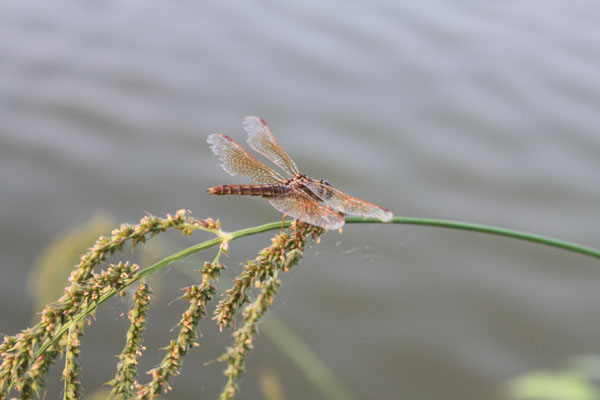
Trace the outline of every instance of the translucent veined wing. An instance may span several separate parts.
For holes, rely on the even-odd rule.
[[[218,156],[222,167],[229,175],[240,175],[250,177],[254,183],[261,184],[277,184],[282,182],[284,178],[280,174],[256,159],[231,138],[223,134],[210,134],[207,140],[213,153]]]
[[[326,184],[313,180],[303,181],[304,185],[327,205],[343,213],[353,215],[358,215],[364,217],[373,217],[385,222],[389,221],[394,217],[390,210],[379,206],[356,198],[348,195],[341,191]]]
[[[343,217],[314,199],[305,193],[300,191],[289,191],[269,201],[271,205],[281,212],[299,220],[326,229],[337,229],[344,225],[345,221]]]
[[[284,149],[279,145],[265,121],[258,117],[254,116],[246,116],[243,121],[243,125],[248,134],[248,143],[254,150],[267,158],[278,166],[284,171],[291,176],[298,174],[299,172],[294,162]]]

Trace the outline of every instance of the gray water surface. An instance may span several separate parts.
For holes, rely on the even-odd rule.
[[[526,230],[600,247],[600,4],[593,2],[372,2],[151,2],[127,1],[49,3],[12,1],[0,3],[0,190],[0,331],[12,335],[29,324],[35,311],[25,288],[29,270],[44,246],[63,230],[83,224],[100,210],[119,221],[136,222],[148,211],[161,216],[185,207],[202,217],[220,218],[227,231],[278,220],[282,216],[262,199],[210,197],[204,189],[220,184],[246,182],[223,173],[205,141],[208,134],[223,131],[243,144],[242,116],[261,115],[304,173],[329,180],[345,192],[389,208],[397,215],[453,219]],[[594,259],[536,245],[478,234],[412,226],[348,225],[342,235],[331,231],[284,280],[272,312],[296,331],[358,399],[501,399],[506,381],[532,369],[559,369],[573,356],[600,350],[600,263]],[[84,384],[88,395],[112,377],[127,325],[120,316],[127,308],[117,301],[102,312],[83,342]],[[186,359],[183,374],[172,380],[174,388],[165,399],[216,398],[224,382],[220,363],[211,363],[231,340],[203,322],[201,346]],[[240,399],[262,398],[258,381],[264,370],[276,370],[288,399],[315,399],[323,396],[267,338],[259,336],[241,385]],[[158,362],[183,305],[167,305],[190,280],[181,270],[196,270],[205,258],[200,255],[163,274],[165,293],[151,313],[145,362],[151,367]],[[269,242],[269,234],[231,244],[230,275]],[[49,386],[48,398],[56,398],[62,391],[57,380]],[[180,243],[179,248],[206,239],[200,235]]]

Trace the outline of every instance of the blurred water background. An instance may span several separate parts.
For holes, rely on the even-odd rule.
[[[13,334],[30,324],[36,309],[26,289],[27,276],[40,251],[61,232],[82,225],[99,211],[119,222],[136,222],[148,211],[160,216],[186,207],[200,217],[219,217],[227,231],[277,220],[282,216],[261,199],[209,197],[204,190],[213,185],[245,182],[224,174],[205,142],[208,134],[221,131],[245,144],[241,118],[249,114],[262,116],[305,174],[329,180],[345,192],[392,209],[398,215],[464,220],[535,232],[600,247],[600,2],[355,2],[206,2],[106,1],[58,2],[3,1],[0,8],[0,333]],[[308,251],[301,265],[285,275],[273,311],[315,351],[357,399],[503,399],[506,381],[532,369],[557,369],[574,356],[600,350],[600,263],[593,259],[522,242],[470,233],[411,226],[349,225],[341,235],[330,231],[321,243]],[[126,327],[126,304],[116,300],[102,310],[83,341],[83,382],[88,394],[112,378]],[[216,398],[224,382],[221,363],[211,363],[232,340],[207,321],[201,323],[202,345],[190,354],[167,399]],[[267,337],[260,335],[241,384],[240,400],[262,398],[259,382],[264,371],[274,371],[288,399],[317,399],[323,396]],[[170,303],[207,256],[198,255],[172,268],[160,277],[161,299],[151,312],[144,366],[157,364],[184,303]],[[232,244],[222,289],[243,262],[269,243],[268,233]],[[174,237],[156,257],[205,239],[201,233],[188,240]],[[61,393],[60,382],[49,385],[48,399]]]

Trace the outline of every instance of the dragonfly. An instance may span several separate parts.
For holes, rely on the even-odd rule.
[[[258,160],[226,134],[210,134],[207,140],[213,153],[218,157],[224,171],[233,176],[243,176],[251,178],[252,184],[230,184],[213,187],[206,190],[213,195],[236,195],[257,196],[267,199],[273,207],[284,214],[284,219],[289,216],[306,223],[326,229],[339,229],[345,224],[345,214],[376,218],[385,222],[390,221],[393,217],[392,212],[385,208],[353,197],[335,188],[327,180],[311,178],[301,173],[292,159],[276,140],[266,122],[261,118],[254,116],[248,116],[243,119],[243,125],[248,135],[247,142],[252,149],[268,159],[280,168],[283,174],[276,171]]]

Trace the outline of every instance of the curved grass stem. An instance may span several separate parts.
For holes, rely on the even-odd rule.
[[[600,249],[585,246],[575,243],[536,234],[484,225],[456,221],[433,219],[402,217],[396,217],[388,223],[416,225],[439,227],[478,232],[517,239],[545,245],[596,258],[600,258]],[[195,245],[173,254],[146,268],[139,271],[121,287],[119,291],[145,277],[177,261],[196,253],[221,244],[225,242],[229,242],[243,237],[257,234],[272,230],[281,229],[281,221],[270,223],[229,233],[222,233],[215,238]],[[99,306],[117,293],[117,289],[111,289],[100,297],[98,301],[91,304],[84,309],[70,321],[66,323],[55,333],[53,337],[37,349],[34,360],[44,354],[46,350],[58,342],[63,334],[76,324],[83,320]],[[382,223],[378,220],[370,218],[366,219],[358,217],[346,217],[346,223]],[[284,226],[289,227],[293,222],[285,221]],[[221,249],[217,257],[221,254]]]
[[[120,290],[121,290],[163,268],[177,261],[196,253],[218,245],[225,241],[231,241],[239,238],[264,232],[280,228],[280,222],[276,222],[255,227],[244,229],[227,234],[219,235],[219,237],[194,245],[164,258],[151,266],[137,272]],[[53,338],[42,345],[36,352],[34,360],[43,355],[48,348],[58,342],[64,333],[68,331],[72,325],[76,324],[81,321],[89,315],[100,305],[115,295],[118,291],[113,288],[99,298],[97,302],[92,303],[70,321],[66,323],[54,334]]]
[[[448,228],[489,234],[524,240],[562,249],[584,255],[600,258],[600,249],[585,246],[575,243],[536,234],[486,225],[447,220],[404,217],[395,217],[389,223],[417,225]],[[162,268],[195,253],[202,251],[220,244],[225,240],[232,241],[243,237],[257,234],[272,230],[281,228],[281,223],[278,221],[255,227],[239,230],[187,248],[163,259],[153,265],[138,272],[127,282],[126,287]],[[116,294],[117,290],[111,290],[102,296],[97,303],[92,304],[69,323],[65,324],[56,334],[52,340],[40,348],[36,354],[37,359],[49,346],[57,341],[69,328],[71,323],[76,323],[87,316],[101,304]],[[364,219],[359,217],[346,217],[346,223],[381,223],[381,221],[373,218]],[[293,221],[285,221],[284,226],[289,227]]]
[[[403,217],[395,217],[388,223],[430,226],[470,231],[507,237],[536,243],[565,250],[584,255],[600,258],[600,249],[590,247],[567,241],[546,236],[521,231],[502,228],[486,225],[470,223],[458,221],[434,219]],[[359,217],[346,217],[346,223],[381,223],[381,221],[371,218],[364,219]]]

